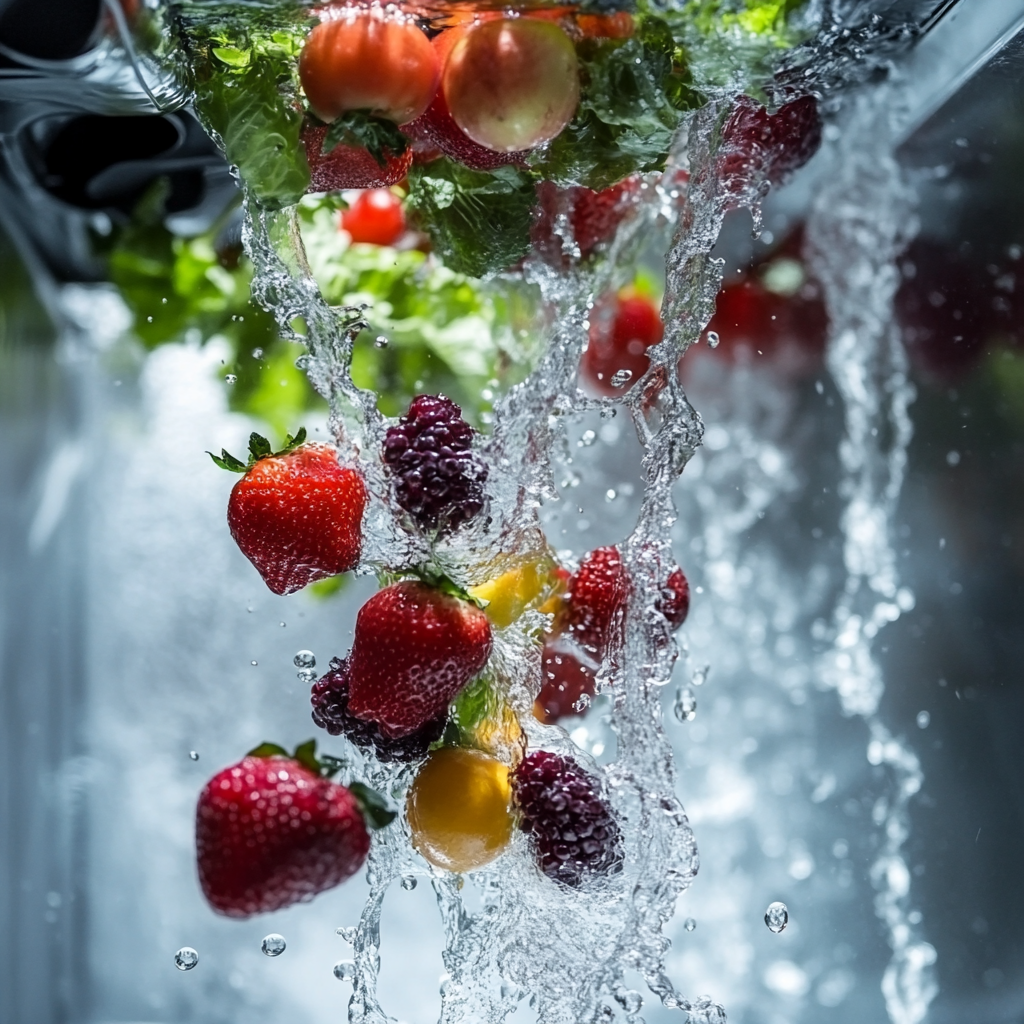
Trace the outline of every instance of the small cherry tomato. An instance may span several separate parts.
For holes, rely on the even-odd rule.
[[[496,152],[508,153],[530,149],[556,137],[572,119],[578,106],[580,89],[578,64],[573,43],[559,25],[530,17],[481,22],[465,32],[452,48],[442,73],[442,88],[450,114],[460,129],[472,140]]]
[[[381,246],[392,246],[406,232],[406,223],[400,199],[390,189],[378,188],[362,191],[348,209],[343,211],[340,218],[340,227],[347,232],[354,243],[366,243]]]
[[[330,122],[346,111],[364,110],[402,125],[420,115],[430,103],[437,89],[440,71],[435,52],[424,32],[407,18],[374,8],[368,9],[351,7],[341,9],[313,29],[306,41],[299,59],[300,80],[311,107],[322,120]]]
[[[433,865],[454,872],[470,871],[491,861],[506,847],[512,835],[511,791],[508,766],[477,749],[448,747],[435,750],[422,766],[409,790],[407,798],[407,817],[414,847]]]
[[[585,380],[600,394],[609,395],[620,394],[639,379],[651,364],[646,350],[663,338],[663,326],[657,305],[647,297],[625,289],[619,294],[599,300],[591,314],[588,347],[582,358],[581,369]]]

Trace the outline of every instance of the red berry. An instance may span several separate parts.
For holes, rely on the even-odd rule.
[[[401,201],[390,189],[375,188],[363,191],[341,215],[340,225],[349,235],[353,243],[364,243],[382,246],[391,246],[401,238],[407,229]]]
[[[393,738],[409,736],[443,714],[450,701],[485,666],[491,651],[491,627],[484,612],[469,602],[417,581],[404,581],[386,587],[371,598],[358,613],[353,647],[347,660],[349,685],[349,711],[358,718],[378,724],[384,735]]]
[[[534,246],[549,262],[560,264],[566,262],[562,236],[558,232],[559,216],[567,217],[572,229],[572,238],[579,250],[581,259],[587,259],[600,244],[613,238],[620,223],[637,209],[641,183],[639,176],[633,175],[610,187],[598,192],[582,187],[559,188],[550,182],[540,182],[537,187],[538,207],[531,234]]]
[[[591,312],[588,348],[582,357],[581,368],[584,379],[599,393],[607,395],[619,394],[646,372],[650,364],[647,349],[661,340],[663,335],[663,326],[658,308],[650,298],[627,291],[615,296],[607,296],[596,304]],[[621,386],[614,386],[615,374],[626,370],[630,375]]]
[[[412,163],[413,153],[409,148],[400,156],[392,156],[386,152],[386,161],[383,167],[379,165],[373,155],[363,148],[339,144],[324,156],[321,151],[327,127],[309,125],[302,129],[301,137],[311,172],[311,181],[308,191],[313,193],[352,189],[385,188],[399,183],[405,178]]]
[[[767,109],[745,95],[739,99],[733,112],[723,129],[723,143],[719,165],[719,174],[729,194],[739,197],[751,186],[764,180],[780,185],[794,172],[808,162],[820,147],[823,127],[816,100],[809,96],[785,104],[774,114],[768,114]]]
[[[615,621],[625,603],[628,593],[628,579],[617,548],[612,545],[596,549],[584,557],[577,571],[570,580],[566,604],[559,623],[583,649],[599,657],[603,657],[607,649]]]
[[[678,629],[685,621],[688,615],[690,603],[690,590],[688,581],[682,570],[677,567],[669,576],[663,589],[659,609],[673,628]]]
[[[484,505],[483,485],[488,475],[488,465],[472,451],[473,429],[462,417],[460,407],[443,396],[419,395],[413,399],[405,416],[386,433],[382,457],[392,476],[397,502],[422,528],[450,532],[480,513]]]
[[[287,907],[340,884],[361,868],[371,844],[362,813],[350,790],[333,783],[290,758],[249,756],[213,777],[204,788],[197,806],[196,837],[199,878],[205,896],[215,911],[228,916],[242,918]]]
[[[232,489],[228,506],[228,523],[232,536],[274,593],[282,595],[297,591],[311,582],[346,572],[357,565],[361,544],[361,522],[366,500],[366,487],[358,470],[338,465],[336,449],[325,444],[309,443],[285,453],[258,458]]]
[[[623,858],[621,833],[610,810],[601,797],[599,781],[570,759],[545,751],[535,751],[522,760],[512,775],[513,792],[522,815],[521,829],[534,837],[540,869],[549,877],[568,886],[577,887],[587,879],[621,871]]]
[[[576,706],[581,697],[595,695],[595,672],[583,659],[581,652],[568,642],[556,638],[546,643],[542,655],[542,685],[534,706],[534,716],[547,725],[561,718],[581,714],[584,709]]]
[[[441,738],[447,722],[447,714],[443,713],[407,736],[392,738],[386,736],[375,722],[365,721],[353,715],[349,709],[349,676],[347,662],[341,659],[332,659],[331,670],[312,686],[313,721],[332,735],[344,734],[352,743],[364,749],[372,750],[381,762],[409,762],[421,760],[434,742]]]

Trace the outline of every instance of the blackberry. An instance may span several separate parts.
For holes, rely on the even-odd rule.
[[[522,815],[521,828],[535,838],[540,869],[549,877],[567,886],[578,887],[586,878],[621,871],[623,858],[621,833],[608,807],[599,794],[599,782],[572,760],[547,751],[536,751],[523,759],[512,775],[513,791]]]
[[[447,723],[447,714],[427,723],[414,733],[400,738],[392,738],[383,734],[377,724],[357,718],[348,710],[349,690],[347,661],[335,658],[330,663],[331,670],[313,685],[311,697],[313,722],[333,735],[345,735],[352,743],[364,749],[372,748],[379,760],[385,762],[415,762],[425,757],[431,744],[441,738]]]
[[[484,504],[483,484],[489,475],[487,465],[472,450],[473,428],[462,418],[460,406],[442,396],[420,395],[413,399],[405,416],[387,432],[383,447],[383,460],[393,475],[396,500],[421,528],[450,532],[480,513]]]

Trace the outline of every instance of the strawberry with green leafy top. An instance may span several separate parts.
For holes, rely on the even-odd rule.
[[[283,449],[274,453],[267,439],[254,432],[250,437],[248,463],[243,463],[223,449],[220,457],[210,454],[217,466],[243,475],[231,491],[228,507],[228,526],[241,551],[255,566],[273,593],[285,595],[312,583],[353,569],[358,562],[361,546],[361,523],[366,500],[366,486],[360,473],[354,468],[340,466],[333,446],[306,442],[306,431],[302,427],[294,438],[289,435]]]
[[[342,765],[330,756],[316,757],[314,739],[298,746],[292,755],[276,744],[264,743],[247,754],[241,761],[219,772],[205,785],[197,805],[196,840],[198,873],[204,895],[215,912],[239,919],[304,902],[350,878],[364,862],[371,844],[367,828],[385,827],[395,816],[377,793],[356,782],[347,787],[329,781]]]

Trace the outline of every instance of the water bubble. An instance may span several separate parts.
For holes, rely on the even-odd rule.
[[[333,968],[333,973],[336,979],[345,982],[352,982],[355,977],[355,965],[353,961],[349,960],[344,960],[336,963]]]
[[[182,971],[188,971],[194,968],[198,964],[199,958],[197,951],[190,947],[183,947],[175,953],[174,961],[177,968]]]
[[[224,379],[226,384],[230,385],[234,385],[237,381],[237,375],[228,373]]]
[[[375,348],[380,349],[386,348],[389,342],[387,337],[383,335],[378,335],[374,342]]]
[[[689,917],[685,919],[683,926],[687,932],[692,932],[697,928],[697,923],[694,918]]]
[[[623,988],[618,988],[614,994],[614,998],[625,1011],[629,1014],[635,1014],[639,1012],[643,1005],[643,999],[640,993],[634,990],[630,990]]]
[[[616,500],[617,496],[617,490],[611,488],[606,491],[605,496],[605,500],[610,503]]]
[[[717,348],[720,342],[720,338],[717,332],[713,331],[708,331],[706,334],[706,340],[708,347],[712,349]]]
[[[691,676],[691,685],[699,687],[705,684],[710,668],[710,664],[706,664],[695,668]]]
[[[574,710],[578,713],[583,713],[588,709],[591,703],[591,698],[589,694],[583,693],[572,705]]]
[[[606,406],[601,409],[600,414],[601,418],[606,419],[611,419],[615,417],[618,411],[612,406]]]
[[[302,682],[307,683],[311,683],[315,681],[317,677],[316,669],[308,668],[310,669],[302,669],[297,672],[297,678]]]
[[[403,890],[410,891],[414,890],[417,885],[417,879],[414,875],[406,874],[401,877],[400,884]]]
[[[578,444],[579,447],[588,447],[594,444],[597,436],[595,431],[588,429],[582,434]]]
[[[272,933],[264,937],[261,944],[262,953],[270,957],[275,957],[280,955],[286,950],[286,941],[280,934]]]
[[[616,388],[621,388],[632,379],[632,371],[625,369],[620,369],[613,374],[610,380],[611,385]]]
[[[312,364],[311,357],[307,354],[302,354],[295,361],[295,367],[303,371],[307,370]]]
[[[921,710],[916,717],[916,724],[921,729],[926,729],[930,723],[930,713],[926,710]]]
[[[771,932],[777,934],[782,932],[787,926],[789,922],[788,908],[784,903],[776,901],[771,903],[766,910],[764,917],[765,923]]]
[[[295,655],[293,659],[294,667],[302,669],[315,667],[316,663],[316,659],[313,653],[308,650],[300,650]]]
[[[344,941],[350,945],[353,945],[357,936],[357,928],[354,926],[339,926],[336,930],[336,934],[341,937]]]
[[[198,752],[194,750],[190,750],[189,756],[192,761],[199,761],[199,756]]]
[[[258,665],[258,661],[254,659],[250,661],[250,663],[252,667],[257,667]]]
[[[676,696],[674,707],[674,713],[677,719],[681,722],[686,722],[691,721],[696,717],[697,703],[696,697],[692,689],[688,686],[683,686],[679,690]]]

